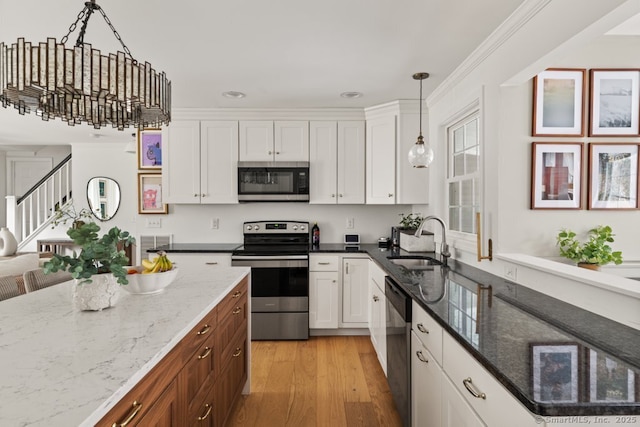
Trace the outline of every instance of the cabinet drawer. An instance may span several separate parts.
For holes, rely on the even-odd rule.
[[[215,415],[214,405],[215,401],[215,387],[211,383],[211,387],[206,390],[202,390],[193,405],[190,405],[187,420],[187,426],[198,427],[212,427],[216,424],[214,423]]]
[[[499,427],[522,426],[533,426],[540,425],[535,422],[534,416],[487,371],[481,366],[479,362],[449,335],[445,333],[443,337],[443,369],[458,390],[469,404],[478,414],[486,425]],[[482,396],[475,398],[472,392]]]
[[[182,360],[183,364],[188,362],[196,351],[211,337],[215,335],[214,332],[218,323],[218,310],[216,305],[204,318],[184,337],[179,346],[182,353]]]
[[[199,270],[206,269],[206,271],[214,269],[217,267],[224,267],[231,266],[231,254],[202,254],[180,253],[169,253],[168,258],[184,271],[195,269]]]
[[[232,311],[237,311],[238,306],[239,307],[246,309],[246,304],[248,288],[248,279],[245,277],[237,286],[226,295],[218,305],[218,320],[219,324],[222,324],[228,316],[232,315]],[[242,315],[246,317],[246,312]]]
[[[442,366],[442,345],[443,329],[429,314],[414,301],[413,300],[412,315],[412,329],[420,340],[433,356],[438,364]]]
[[[339,267],[339,257],[334,255],[311,255],[309,259],[309,267],[310,271],[338,271]]]
[[[183,387],[182,392],[186,398],[189,415],[194,411],[194,405],[198,404],[196,397],[199,395],[208,393],[212,387],[215,378],[216,366],[215,358],[216,344],[216,335],[212,333],[196,352],[191,357],[183,369],[180,374],[181,383]]]

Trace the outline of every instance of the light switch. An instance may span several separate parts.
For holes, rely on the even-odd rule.
[[[147,221],[147,228],[161,228],[161,219],[159,218],[148,218]]]

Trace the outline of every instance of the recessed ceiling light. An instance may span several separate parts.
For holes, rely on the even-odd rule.
[[[340,94],[341,97],[351,99],[355,98],[359,98],[363,96],[364,95],[360,92],[351,91],[349,92],[344,92]]]
[[[224,97],[238,99],[243,98],[247,95],[246,94],[238,91],[225,91],[227,92],[223,92],[222,94]]]

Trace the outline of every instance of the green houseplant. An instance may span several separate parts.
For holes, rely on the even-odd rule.
[[[411,230],[417,230],[417,229],[424,218],[419,214],[415,214],[411,213],[407,215],[400,213],[401,219],[399,223],[402,229]]]
[[[586,242],[582,243],[576,239],[577,233],[567,229],[562,229],[557,236],[557,244],[559,247],[561,255],[575,262],[580,266],[582,264],[599,266],[607,264],[612,262],[617,265],[622,263],[622,255],[621,251],[614,251],[608,244],[614,242],[612,230],[610,226],[598,226],[588,231],[588,238]]]

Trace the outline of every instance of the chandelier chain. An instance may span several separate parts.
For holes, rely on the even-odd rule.
[[[137,62],[133,57],[130,50],[126,45],[110,20],[102,8],[94,2],[90,3],[88,1],[82,11],[80,11],[75,22],[70,25],[68,33],[61,39],[61,44],[66,44],[71,33],[75,31],[79,22],[82,21],[82,26],[80,30],[80,33],[76,42],[76,46],[79,47],[84,44],[84,36],[89,19],[94,10],[98,10],[101,14],[115,37],[120,43],[124,51],[136,64]]]

